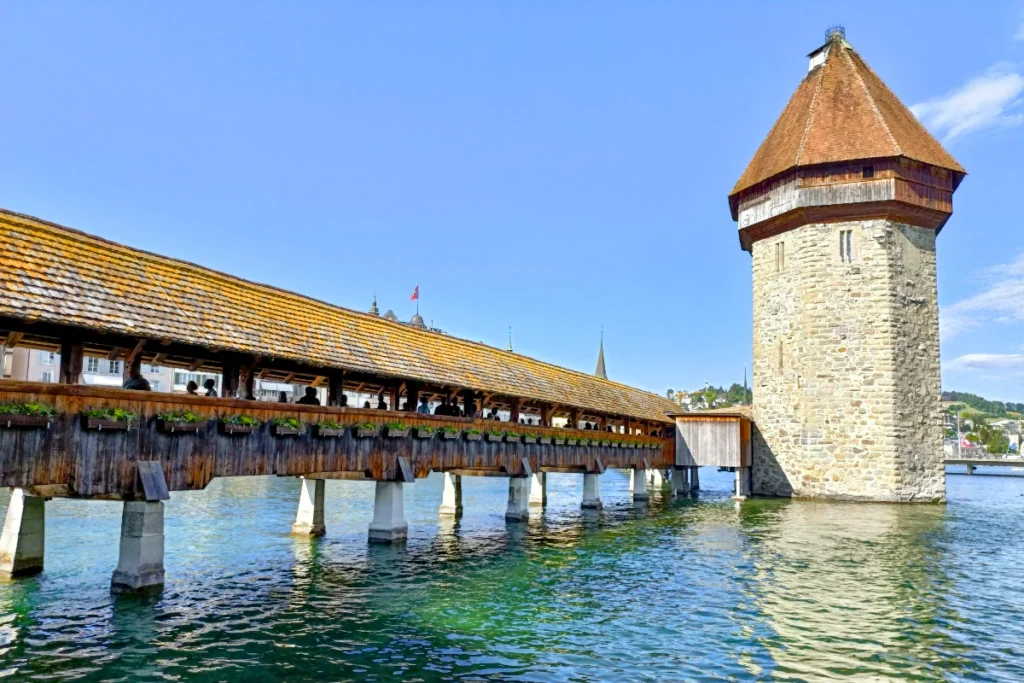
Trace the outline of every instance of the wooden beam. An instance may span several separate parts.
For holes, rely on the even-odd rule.
[[[135,362],[147,341],[144,339],[139,339],[131,352],[129,352],[125,359],[125,365],[128,366]]]
[[[282,383],[289,384],[291,383],[294,378],[296,373],[292,372],[287,374],[286,375],[282,381]],[[262,380],[262,375],[261,378]]]
[[[229,398],[233,398],[237,397],[239,382],[239,371],[238,366],[234,363],[229,361],[224,363],[222,370],[222,381],[221,383],[222,397]]]
[[[120,355],[122,354],[123,350],[121,347],[115,346],[108,353],[106,357],[107,360],[117,360]]]
[[[520,400],[515,397],[511,399],[510,420],[511,423],[518,423],[520,420]]]
[[[79,384],[83,368],[84,352],[84,345],[79,341],[75,339],[68,339],[61,342],[60,357],[60,376],[59,381],[63,384]]]
[[[152,364],[158,366],[162,364],[167,358],[167,353],[158,353],[153,357]]]
[[[7,339],[4,345],[9,348],[16,346],[22,339],[24,335],[22,332],[12,332],[7,335]]]
[[[344,373],[339,371],[332,371],[328,376],[328,405],[332,406],[336,406],[340,405],[341,398],[344,394],[343,390],[344,380]]]
[[[200,359],[195,359],[188,367],[189,371],[194,372],[202,365],[203,361]]]

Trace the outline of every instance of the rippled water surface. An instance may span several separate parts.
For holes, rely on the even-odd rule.
[[[17,679],[262,681],[490,679],[536,681],[647,680],[823,680],[847,675],[862,679],[1024,681],[1024,476],[950,476],[948,506],[864,505],[757,500],[738,506],[728,501],[729,475],[704,470],[700,500],[673,501],[657,495],[647,506],[630,506],[625,475],[611,470],[601,478],[605,511],[585,514],[578,508],[583,483],[579,475],[549,475],[549,507],[526,524],[505,526],[506,479],[464,479],[465,516],[457,523],[439,521],[440,477],[434,476],[406,488],[410,541],[402,548],[367,546],[365,534],[372,511],[373,485],[355,482],[327,482],[327,537],[312,542],[288,534],[298,496],[298,481],[274,478],[218,479],[205,492],[175,493],[166,510],[167,585],[158,596],[112,598],[108,585],[117,557],[121,505],[110,502],[55,500],[47,504],[47,554],[44,574],[0,585],[0,675]],[[1,493],[0,512],[6,512],[8,494]]]

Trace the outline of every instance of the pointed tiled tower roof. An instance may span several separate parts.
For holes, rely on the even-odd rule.
[[[730,201],[735,219],[738,194],[756,185],[798,167],[880,158],[903,157],[952,171],[955,177],[954,189],[966,172],[871,69],[845,39],[841,31],[833,31],[824,45],[810,54],[812,66],[730,193]]]
[[[608,380],[605,367],[605,361],[603,347],[603,334],[602,332],[599,348],[599,354],[596,369],[594,373],[597,377]]]

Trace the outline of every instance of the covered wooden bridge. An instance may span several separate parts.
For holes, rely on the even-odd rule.
[[[22,346],[60,353],[59,383],[1,382],[0,391],[0,485],[16,487],[0,545],[0,570],[13,574],[42,567],[43,500],[55,496],[125,500],[120,560],[113,587],[135,589],[163,583],[163,501],[173,491],[202,489],[216,476],[272,475],[303,477],[295,532],[322,534],[324,478],[375,480],[377,493],[370,540],[389,542],[405,539],[402,486],[435,471],[446,473],[442,512],[461,512],[461,475],[509,476],[508,521],[526,519],[529,495],[543,502],[546,472],[572,472],[584,474],[584,507],[600,507],[598,477],[607,467],[634,469],[634,497],[645,498],[646,470],[676,466],[672,402],[650,393],[506,351],[354,311],[108,241],[34,218],[0,210],[0,346]],[[144,363],[220,373],[223,398],[214,398],[85,386],[79,384],[86,356],[123,360],[127,378]],[[328,406],[313,406],[252,401],[256,377],[327,388]],[[389,410],[365,410],[344,405],[345,392],[382,393]],[[430,415],[413,412],[422,399],[459,406],[461,415]],[[487,410],[507,410],[508,422],[481,419]]]

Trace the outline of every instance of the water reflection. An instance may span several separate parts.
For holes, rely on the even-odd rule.
[[[754,579],[744,593],[774,634],[761,640],[774,661],[773,675],[780,680],[822,680],[855,674],[866,678],[936,680],[948,674],[963,674],[973,668],[968,649],[949,634],[964,623],[947,598],[958,586],[946,575],[940,552],[933,540],[947,522],[945,507],[760,501],[744,506],[740,522],[755,546]]]

